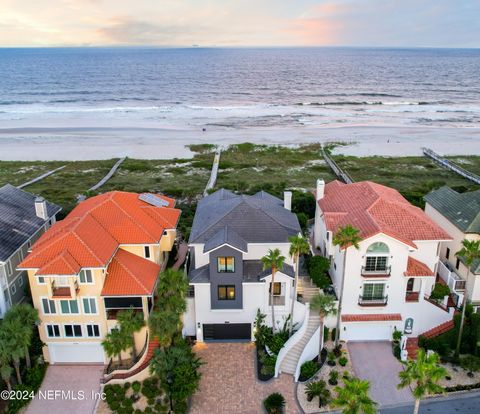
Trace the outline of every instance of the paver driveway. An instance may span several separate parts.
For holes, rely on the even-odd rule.
[[[398,373],[402,370],[402,365],[393,355],[390,342],[351,342],[347,345],[350,355],[355,375],[370,382],[371,398],[381,405],[389,405],[409,402],[413,400],[411,392],[407,387],[401,390],[396,388],[399,381]]]
[[[54,365],[48,367],[45,377],[40,390],[43,391],[44,398],[40,392],[29,405],[25,414],[51,414],[56,413],[79,414],[89,414],[94,413],[96,402],[95,398],[92,398],[92,393],[100,393],[100,379],[103,373],[104,367],[97,365]],[[60,391],[56,396],[52,393],[56,390]],[[82,390],[84,398],[80,392]],[[61,391],[64,392],[62,396]]]
[[[207,344],[197,344],[194,349],[206,364],[202,366],[201,370],[203,374],[199,389],[192,399],[191,414],[222,414],[226,413],[245,414],[254,414],[262,412],[262,401],[273,392],[279,392],[286,398],[286,405],[285,412],[289,414],[301,413],[295,401],[294,393],[295,385],[292,376],[284,374],[267,382],[260,382],[256,379],[255,356],[255,346],[250,343],[209,343]]]

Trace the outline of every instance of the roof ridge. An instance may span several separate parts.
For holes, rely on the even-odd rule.
[[[145,286],[124,264],[117,258],[116,260],[119,265],[129,274],[132,276],[132,277],[146,293],[149,293],[147,288]],[[121,249],[122,251],[130,254],[133,254],[125,250]],[[140,257],[135,255],[137,257],[144,260],[147,260]]]

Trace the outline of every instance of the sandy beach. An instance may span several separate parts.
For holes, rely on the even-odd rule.
[[[191,153],[186,146],[190,144],[209,143],[224,146],[231,144],[246,142],[269,144],[293,145],[312,142],[342,141],[352,144],[336,149],[340,153],[357,156],[377,155],[382,156],[396,156],[421,155],[421,147],[429,147],[443,155],[480,155],[480,128],[416,127],[346,126],[342,127],[307,128],[212,130],[207,131],[125,127],[119,128],[98,127],[80,128],[32,128],[0,129],[1,160],[79,160],[106,159],[123,156],[144,159],[164,159],[190,157]]]

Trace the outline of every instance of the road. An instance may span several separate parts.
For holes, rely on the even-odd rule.
[[[420,414],[456,414],[454,413],[469,414],[480,413],[480,392],[469,392],[464,394],[459,394],[455,396],[443,397],[426,400],[422,400],[420,407]],[[413,404],[409,405],[399,406],[395,407],[382,409],[378,410],[380,414],[411,414],[413,411]]]

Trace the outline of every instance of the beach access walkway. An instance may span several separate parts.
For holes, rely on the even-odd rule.
[[[218,173],[221,150],[217,148],[214,159],[212,167],[211,174],[204,191],[203,194],[204,197],[208,195],[209,190],[213,189],[216,183]]]
[[[122,157],[124,158],[119,159],[105,176],[96,184],[87,190],[90,191],[94,191],[96,190],[105,184],[115,173],[120,166],[126,159],[126,157]]]
[[[327,164],[337,177],[342,181],[347,184],[350,184],[354,182],[354,181],[349,174],[342,170],[336,163],[328,154],[324,149],[322,145],[321,149],[321,153]]]
[[[63,165],[53,170],[47,172],[35,178],[17,186],[17,188],[21,189],[42,180],[47,177],[65,168],[66,166],[67,165]]]

